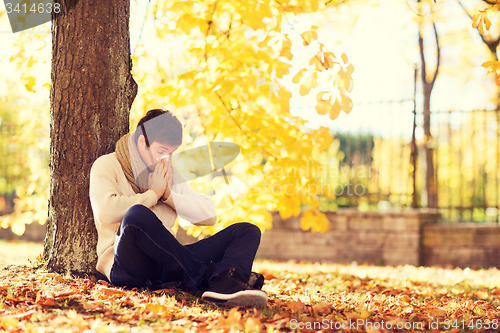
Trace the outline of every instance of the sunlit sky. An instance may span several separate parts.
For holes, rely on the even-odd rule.
[[[380,0],[380,6],[361,5],[343,6],[333,13],[328,22],[313,22],[307,18],[300,18],[294,25],[300,29],[308,29],[312,24],[320,26],[318,39],[325,43],[326,48],[339,56],[345,52],[355,69],[353,74],[354,86],[351,97],[355,105],[349,115],[342,112],[338,118],[333,121],[327,115],[319,116],[314,111],[315,93],[308,97],[301,97],[298,92],[298,86],[288,83],[287,87],[295,94],[290,104],[292,114],[300,116],[309,121],[309,127],[329,126],[333,131],[364,133],[368,132],[383,136],[402,135],[409,139],[411,134],[414,84],[414,68],[419,65],[416,14],[410,9],[416,0],[398,3],[392,0]],[[433,92],[432,109],[441,111],[454,110],[491,109],[495,106],[490,102],[494,91],[493,80],[480,65],[487,60],[488,53],[485,46],[481,44],[478,33],[471,27],[471,22],[455,0],[440,0],[443,14],[447,20],[437,23],[438,32],[447,36],[442,38],[442,68]],[[11,32],[7,14],[0,17],[0,57],[13,54],[12,44],[18,35]],[[471,40],[476,42],[475,50],[463,50],[463,44],[453,45],[453,39],[461,38],[452,34],[463,29],[467,30]],[[152,19],[149,15],[140,41],[148,51],[157,51],[157,45],[147,34],[152,25]],[[293,63],[297,70],[311,59],[311,52],[306,50],[297,50],[293,47],[294,57]],[[139,29],[137,25],[131,29],[131,46],[132,52],[139,38]],[[144,17],[147,1],[142,0],[135,15]],[[420,80],[417,84],[417,111],[422,107]],[[13,68],[0,68],[0,75],[17,75]],[[474,57],[469,64],[462,64],[460,58],[469,55]],[[462,1],[472,11],[474,1]],[[429,51],[428,58],[432,59],[435,55]],[[429,46],[430,51],[434,42],[431,38]],[[0,11],[6,10],[1,2]],[[43,75],[49,74],[51,69],[47,69]],[[30,33],[40,33],[41,28]],[[46,32],[49,23],[44,26]],[[316,91],[325,90],[320,87]]]

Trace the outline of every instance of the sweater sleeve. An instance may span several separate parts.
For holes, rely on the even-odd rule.
[[[92,166],[90,174],[90,188],[89,192],[92,209],[97,219],[100,223],[107,224],[120,223],[130,207],[137,204],[141,204],[149,208],[157,204],[157,198],[156,194],[153,190],[149,190],[144,193],[131,196],[122,195],[118,190],[118,182],[116,166],[103,156],[97,159]]]
[[[181,180],[174,185],[171,190],[171,194],[168,199],[164,202],[176,210],[177,214],[186,220],[196,225],[209,226],[214,225],[217,220],[217,215],[214,203],[209,197],[194,190],[182,176],[181,173],[174,169],[175,177],[179,177]]]

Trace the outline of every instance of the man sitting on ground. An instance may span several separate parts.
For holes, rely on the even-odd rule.
[[[98,235],[97,252],[98,256],[97,269],[116,286],[143,287],[172,282],[181,282],[194,293],[200,293],[202,298],[228,306],[249,306],[264,307],[267,302],[267,294],[261,289],[263,281],[250,285],[251,268],[260,242],[261,232],[255,225],[244,222],[234,224],[212,236],[189,245],[181,245],[171,230],[178,215],[196,225],[214,225],[217,219],[214,203],[208,196],[198,193],[186,182],[181,173],[172,166],[172,154],[182,143],[183,130],[180,122],[172,113],[158,109],[148,111],[139,122],[134,133],[124,135],[117,143],[115,152],[99,157],[92,166],[90,177],[90,198]]]

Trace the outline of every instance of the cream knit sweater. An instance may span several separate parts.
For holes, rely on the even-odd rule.
[[[111,270],[114,260],[113,247],[117,231],[124,216],[130,207],[137,204],[141,204],[152,210],[162,222],[166,229],[173,233],[172,228],[178,213],[178,215],[196,225],[214,225],[217,219],[214,203],[208,196],[198,193],[185,181],[179,181],[183,176],[173,167],[174,184],[171,189],[171,195],[165,202],[157,201],[156,193],[151,189],[141,194],[136,194],[127,180],[115,153],[100,156],[93,164],[90,175],[90,198],[95,224],[98,234],[97,254],[98,258],[96,269],[110,279]]]

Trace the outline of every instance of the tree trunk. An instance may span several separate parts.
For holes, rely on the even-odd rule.
[[[427,206],[431,208],[438,208],[438,202],[437,179],[434,164],[434,150],[431,129],[431,94],[439,71],[440,63],[440,47],[437,29],[434,20],[432,23],[436,45],[436,65],[435,70],[432,76],[428,75],[428,71],[424,49],[423,24],[420,20],[419,27],[419,47],[421,62],[421,74],[424,99],[423,103],[424,131],[424,143],[426,171],[425,180],[427,196]]]
[[[416,105],[416,100],[418,72],[418,68],[415,68],[414,81],[413,112],[413,124],[412,133],[411,150],[410,163],[413,167],[412,174],[412,188],[413,186],[412,195],[412,201],[411,208],[418,208],[419,204],[416,181],[417,175],[418,154],[418,150],[416,140],[416,116],[417,112]]]
[[[424,107],[423,111],[424,123],[424,146],[425,152],[426,174],[427,205],[428,207],[433,208],[437,208],[437,180],[435,176],[434,150],[432,136],[430,128],[431,122],[430,103],[432,88],[425,87],[424,83]]]
[[[114,151],[117,140],[128,131],[130,107],[137,91],[137,86],[130,73],[131,68],[129,27],[130,1],[111,1],[81,0],[77,2],[61,0],[64,14],[54,19],[52,23],[52,56],[50,106],[50,170],[49,215],[44,251],[44,257],[48,262],[48,268],[58,272],[90,273],[95,271],[97,235],[89,198],[89,175],[92,164],[97,157]],[[70,11],[64,10],[75,6]]]

